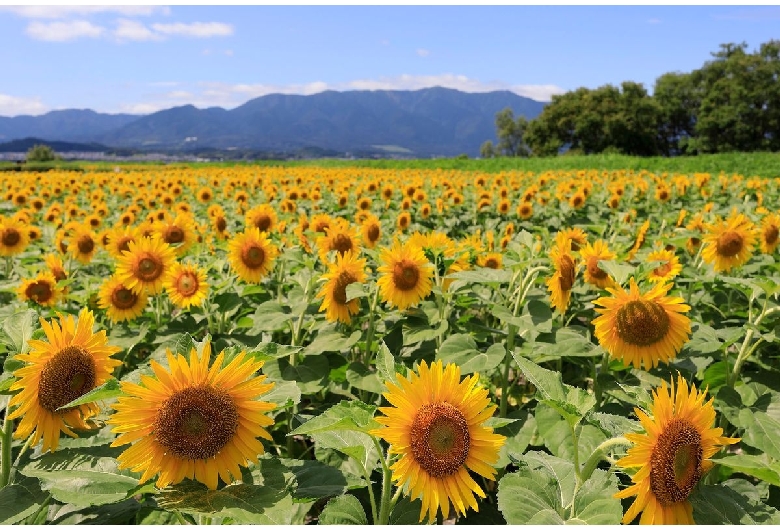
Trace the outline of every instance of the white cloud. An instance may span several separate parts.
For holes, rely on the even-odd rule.
[[[117,40],[124,42],[125,41],[151,41],[162,40],[163,37],[153,32],[146,26],[138,21],[126,19],[119,19],[117,22],[117,26],[113,33]]]
[[[24,98],[16,97],[4,94],[0,94],[0,116],[36,115],[44,114],[50,110],[47,106],[42,103],[39,98]]]
[[[32,22],[27,26],[26,31],[27,35],[34,39],[43,41],[60,42],[69,41],[84,37],[89,38],[97,38],[104,34],[105,30],[103,27],[95,25],[88,21],[82,20],[75,20],[66,22],[55,22],[45,23],[36,21]]]
[[[172,91],[167,94],[168,97],[176,99],[190,99],[194,96],[191,92],[182,90],[177,90],[179,91]]]
[[[155,14],[161,14],[166,15],[170,14],[170,9],[165,6],[98,6],[100,5],[90,6],[48,5],[50,6],[0,6],[0,11],[10,12],[25,18],[50,19],[67,18],[73,16],[85,16],[102,13],[115,13],[124,16],[132,17],[135,16],[149,16]]]
[[[166,35],[175,35],[199,38],[205,38],[217,36],[228,36],[232,35],[234,31],[232,25],[216,22],[196,22],[188,24],[182,23],[160,24],[152,24],[152,28],[157,32]]]
[[[421,57],[426,57],[430,55],[430,51],[426,49],[420,48],[416,50],[416,54]]]
[[[553,95],[562,94],[566,92],[566,90],[555,85],[515,85],[508,88],[519,95],[533,99],[537,101],[547,102],[551,101]]]
[[[232,56],[234,55],[234,51],[231,49],[227,49],[223,52],[225,56],[233,57]]]
[[[660,19],[656,18],[652,18],[647,20],[648,23],[651,24],[656,25],[654,24],[659,24],[663,21]]]

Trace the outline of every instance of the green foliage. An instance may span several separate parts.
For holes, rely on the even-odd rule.
[[[27,162],[50,162],[58,159],[58,156],[50,146],[43,144],[37,144],[28,150],[26,157]]]

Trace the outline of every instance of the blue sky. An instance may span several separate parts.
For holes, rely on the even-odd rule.
[[[439,85],[472,92],[505,89],[539,100],[582,86],[593,88],[626,80],[641,82],[651,91],[656,78],[669,71],[688,71],[700,67],[723,42],[747,42],[751,51],[770,39],[780,39],[780,7],[774,6],[404,6],[69,6],[23,7],[0,6],[0,115],[41,114],[54,109],[89,108],[102,112],[146,113],[183,104],[231,108],[268,93],[310,94],[327,89],[414,89]]]

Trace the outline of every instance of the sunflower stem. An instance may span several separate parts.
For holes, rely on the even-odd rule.
[[[387,455],[383,452],[381,445],[375,436],[370,435],[375,446],[380,456],[380,461],[383,471],[382,491],[381,495],[379,516],[378,520],[374,520],[374,524],[384,525],[388,524],[391,505],[392,481],[392,472],[388,464],[389,450]]]
[[[191,524],[187,521],[179,510],[173,510],[173,511],[180,525],[189,525]]]
[[[2,436],[0,444],[0,488],[5,487],[9,482],[11,473],[12,457],[12,449],[13,421],[8,419],[9,411],[9,407],[7,403],[2,428]]]
[[[750,344],[755,333],[755,329],[766,317],[775,313],[780,312],[780,307],[775,307],[767,309],[768,298],[764,300],[762,311],[755,319],[752,323],[754,327],[749,328],[747,331],[733,368],[727,379],[727,383],[730,388],[733,388],[739,376],[744,363],[764,340],[761,336],[752,346]]]
[[[373,283],[373,291],[369,308],[369,313],[368,317],[369,319],[365,345],[365,359],[369,365],[370,362],[375,329],[375,311],[378,300],[379,290],[377,284]]]
[[[509,375],[511,364],[513,358],[512,353],[514,349],[515,338],[518,330],[517,325],[509,324],[506,352],[504,363],[504,369],[502,375],[502,381],[499,417],[506,417],[508,405],[508,397]]]
[[[615,437],[605,441],[595,448],[592,454],[584,464],[580,475],[582,483],[586,482],[590,477],[605,454],[612,448],[622,446],[630,446],[631,442],[626,437]]]

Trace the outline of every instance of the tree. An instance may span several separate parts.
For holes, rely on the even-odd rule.
[[[483,158],[492,158],[496,156],[496,154],[493,142],[491,140],[487,140],[481,145],[480,150],[480,156]]]
[[[653,98],[659,106],[659,123],[658,136],[659,148],[664,155],[669,156],[695,153],[693,140],[696,135],[696,123],[702,98],[701,81],[701,74],[698,70],[690,73],[670,73],[664,74],[657,79],[654,87]]]
[[[28,150],[26,157],[27,162],[48,162],[56,160],[58,158],[55,152],[50,146],[43,144],[37,144]]]
[[[529,150],[524,141],[524,136],[528,126],[528,120],[522,115],[515,119],[514,114],[511,108],[506,108],[495,115],[495,122],[499,141],[495,149],[500,154],[512,157],[527,157],[529,154]]]

